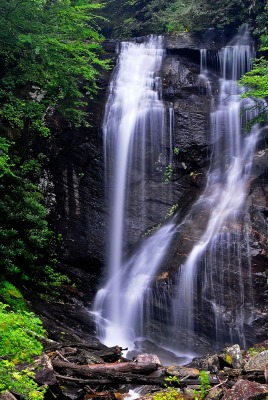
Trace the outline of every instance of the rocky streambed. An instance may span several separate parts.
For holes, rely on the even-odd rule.
[[[131,360],[122,357],[122,348],[116,346],[109,348],[100,343],[96,338],[84,340],[75,337],[71,340],[69,331],[69,340],[61,342],[49,339],[44,343],[45,349],[43,356],[36,360],[35,379],[41,385],[48,385],[45,399],[80,400],[92,399],[119,400],[134,398],[163,400],[190,399],[253,400],[268,399],[268,341],[261,343],[246,351],[240,349],[239,344],[228,347],[216,354],[212,354],[193,359],[191,363],[183,366],[173,365],[164,366],[158,356],[146,353],[138,355]],[[8,392],[1,395],[0,399],[13,400],[17,397]]]

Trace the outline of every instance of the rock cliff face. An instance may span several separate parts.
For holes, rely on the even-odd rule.
[[[166,54],[161,71],[163,100],[165,101],[168,117],[170,108],[174,109],[173,126],[173,146],[179,148],[179,154],[174,158],[173,172],[169,185],[165,183],[164,173],[166,165],[162,165],[157,154],[155,160],[155,169],[146,182],[151,186],[146,200],[147,214],[146,221],[140,221],[138,204],[132,207],[128,225],[130,241],[129,252],[138,243],[146,232],[164,222],[171,209],[176,204],[180,210],[179,217],[180,221],[204,189],[212,145],[210,131],[211,98],[199,82],[200,60],[200,49],[208,48],[212,53],[226,43],[227,39],[222,35],[211,33],[207,36],[195,37],[186,33],[179,37],[165,37]],[[88,104],[92,127],[75,132],[67,129],[58,132],[52,140],[50,147],[50,159],[47,168],[54,186],[55,204],[51,216],[51,223],[64,238],[64,246],[61,260],[63,264],[90,272],[94,271],[94,276],[101,276],[105,257],[107,223],[107,215],[104,194],[104,170],[101,128],[101,124],[105,103],[109,74],[105,74],[100,82],[101,88],[97,98]],[[267,313],[268,287],[267,283],[268,271],[268,151],[266,147],[266,135],[265,130],[254,159],[255,165],[250,186],[248,190],[248,199],[250,214],[250,247],[252,258],[252,277],[244,276],[245,281],[252,281],[252,289],[254,300],[254,307],[250,310],[246,335],[247,343],[264,340],[268,328]],[[190,230],[197,232],[202,226],[202,221],[196,226],[194,222],[174,242],[165,266],[161,272],[163,277],[170,276],[170,280],[163,279],[157,280],[157,285],[166,293],[166,286],[172,291],[173,278],[172,274],[185,259],[190,250],[191,244],[187,239]],[[203,310],[203,314],[198,316],[197,325],[201,320],[203,327],[195,338],[197,345],[206,351],[210,347],[210,326],[215,323],[208,308]],[[148,328],[153,332],[152,337],[164,336],[159,340],[164,342],[167,322],[162,311],[155,303],[155,319]],[[231,301],[237,290],[234,286],[226,295],[226,302]],[[110,55],[114,58],[116,45],[110,42],[109,49]],[[217,91],[217,77],[211,86]],[[168,327],[174,336],[174,341],[181,339]],[[226,317],[226,324],[231,323],[231,318]],[[169,186],[169,195],[165,196]],[[221,285],[220,279],[217,284]]]
[[[87,108],[89,127],[77,130],[71,130],[56,120],[51,121],[54,134],[49,143],[49,161],[47,165],[48,174],[53,184],[55,201],[52,207],[50,222],[57,232],[63,235],[64,243],[61,253],[61,261],[68,265],[91,271],[95,269],[98,273],[105,257],[106,217],[104,194],[104,169],[101,126],[108,85],[112,71],[104,72],[102,71],[98,82],[99,90],[94,99],[89,99]],[[106,46],[106,56],[113,61],[115,57],[116,42],[108,42]]]
[[[104,73],[101,78],[99,85],[101,89],[97,97],[89,102],[88,110],[91,128],[72,131],[67,128],[57,130],[51,141],[50,151],[50,160],[47,167],[54,186],[55,202],[54,209],[52,213],[51,222],[64,237],[64,249],[62,255],[62,261],[68,264],[88,269],[93,265],[102,266],[105,255],[106,231],[106,208],[104,196],[104,169],[101,125],[103,116],[110,73]],[[168,121],[170,105],[174,108],[174,147],[180,148],[180,153],[177,159],[170,185],[166,185],[164,176],[165,166],[159,162],[159,154],[155,154],[155,169],[146,182],[150,187],[146,201],[147,207],[147,222],[139,221],[139,206],[132,207],[129,227],[130,247],[136,244],[143,235],[145,231],[157,226],[162,222],[172,206],[183,200],[186,192],[194,199],[203,183],[203,175],[208,165],[208,158],[211,141],[209,133],[209,124],[210,102],[208,97],[199,95],[198,77],[200,66],[200,60],[199,49],[204,45],[200,40],[189,35],[185,35],[178,39],[171,37],[167,39],[165,45],[167,49],[161,73],[163,84],[163,98],[166,104]],[[117,45],[114,41],[106,44],[107,54],[114,59]],[[171,193],[167,198],[167,187]],[[197,172],[189,177],[192,172]]]

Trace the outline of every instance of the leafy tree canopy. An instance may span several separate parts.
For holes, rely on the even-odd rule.
[[[173,0],[169,1],[161,0],[108,0],[104,12],[106,17],[112,17],[107,31],[107,23],[104,27],[104,32],[113,36],[125,37],[130,36],[138,36],[146,34],[155,33],[162,34],[168,32],[198,31],[213,27],[223,28],[224,27],[237,27],[243,23],[248,23],[258,29],[263,26],[263,22],[260,17],[263,13],[266,2],[262,0],[215,0],[212,2],[208,0]],[[112,18],[115,14],[116,18]]]
[[[29,280],[35,285],[42,286],[45,291],[56,294],[55,291],[62,283],[68,281],[67,277],[55,271],[58,263],[55,251],[57,240],[56,236],[49,227],[47,219],[48,211],[45,205],[43,192],[41,187],[37,183],[41,168],[39,161],[31,158],[23,161],[20,157],[11,155],[14,150],[14,146],[6,138],[0,138],[0,272],[0,296],[1,294],[2,281],[7,279],[16,285],[20,286]]]
[[[69,123],[78,127],[83,121],[83,112],[81,108],[83,104],[81,87],[90,95],[96,91],[96,78],[98,74],[97,68],[102,67],[107,68],[107,63],[99,58],[102,37],[98,34],[95,15],[101,7],[99,3],[81,0],[0,0],[0,58],[1,66],[0,81],[1,85],[0,94],[0,121],[13,127],[22,129],[26,127],[34,132],[38,131],[45,135],[49,134],[46,124],[46,115],[55,107]]]

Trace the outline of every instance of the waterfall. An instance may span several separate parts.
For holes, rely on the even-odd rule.
[[[139,208],[139,217],[142,222],[146,220],[146,208],[143,200],[148,189],[144,179],[151,175],[158,158],[164,159],[167,143],[172,139],[166,138],[165,125],[165,109],[161,99],[161,81],[157,74],[161,65],[163,54],[161,37],[150,37],[145,43],[122,42],[117,66],[110,87],[110,92],[106,107],[103,126],[106,173],[106,193],[109,200],[110,224],[107,264],[108,273],[105,285],[99,290],[95,299],[94,308],[99,338],[106,344],[110,345],[131,346],[134,340],[143,333],[143,303],[146,292],[160,265],[171,241],[175,225],[171,222],[157,230],[138,247],[132,256],[127,256],[128,234],[128,210],[132,207]],[[133,205],[132,193],[135,189],[135,197],[139,192],[139,202]]]
[[[200,52],[200,68],[199,81],[199,85],[202,93],[203,90],[201,89],[204,89],[205,94],[211,95],[212,91],[211,85],[208,74],[207,64],[208,54],[207,49],[201,49]]]
[[[193,333],[203,333],[219,342],[231,342],[235,340],[245,346],[244,326],[247,321],[246,310],[252,303],[250,279],[244,282],[241,275],[250,277],[251,264],[248,249],[247,214],[245,201],[251,176],[251,169],[254,151],[258,135],[258,130],[256,126],[247,134],[242,132],[243,120],[251,119],[254,115],[254,111],[249,111],[254,102],[248,99],[241,100],[240,94],[243,90],[236,82],[242,74],[249,70],[254,53],[250,41],[249,33],[245,31],[219,52],[219,59],[221,68],[220,91],[211,113],[211,123],[214,147],[211,157],[211,163],[204,192],[191,211],[191,217],[195,224],[197,232],[202,225],[202,232],[197,240],[184,264],[179,269],[176,294],[173,300],[173,321],[178,331],[185,348],[193,349],[195,339]],[[203,49],[201,53],[201,79],[206,81],[209,94],[212,90],[207,82],[207,68],[206,53]],[[202,309],[202,315],[207,315],[208,322],[206,327],[206,321],[200,321],[199,314]]]

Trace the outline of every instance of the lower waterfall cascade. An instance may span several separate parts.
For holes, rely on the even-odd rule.
[[[163,180],[167,168],[173,169],[173,145],[174,111],[171,105],[162,102],[160,71],[164,53],[161,37],[148,37],[142,42],[122,42],[117,65],[112,79],[103,122],[103,135],[106,173],[105,182],[110,218],[110,228],[108,233],[107,270],[104,284],[95,297],[93,310],[99,339],[111,346],[116,344],[133,350],[135,342],[148,339],[178,355],[198,354],[198,336],[204,336],[220,347],[226,344],[238,343],[244,347],[248,344],[245,333],[254,317],[251,311],[254,302],[252,292],[249,218],[247,196],[252,175],[252,163],[260,132],[260,128],[255,124],[247,134],[243,130],[244,125],[258,114],[252,99],[240,99],[244,88],[236,84],[241,75],[250,70],[252,61],[255,56],[253,42],[246,28],[226,46],[212,56],[217,59],[217,65],[213,65],[208,51],[200,48],[200,66],[199,84],[206,96],[211,99],[210,127],[212,147],[205,188],[200,196],[181,220],[170,216],[157,228],[147,232],[145,194],[149,189],[145,179],[153,175],[157,166],[161,165]],[[164,285],[157,285],[157,272],[165,270],[170,248],[178,235],[183,236],[186,225],[191,224],[187,239],[192,243],[190,252],[182,263],[177,265],[177,272],[167,279]],[[132,207],[139,207],[140,220],[144,222],[143,238],[130,252],[128,246],[128,225]],[[157,329],[151,333],[150,328],[154,320],[161,320],[163,343],[157,339]],[[134,204],[131,194],[133,190],[139,192],[139,204]],[[174,184],[166,180],[166,196],[171,197],[169,186]],[[219,83],[216,91],[211,84],[211,75]],[[201,312],[207,316],[206,322],[200,318]],[[160,308],[166,315],[156,315]]]
[[[198,311],[205,308],[214,316],[214,322],[211,328],[211,335],[215,337],[217,342],[237,342],[245,347],[244,324],[250,320],[250,308],[253,302],[250,283],[251,263],[249,251],[248,218],[245,201],[249,182],[252,176],[251,169],[259,131],[255,125],[249,134],[243,134],[241,125],[256,116],[254,102],[250,99],[241,100],[240,95],[244,89],[236,84],[241,75],[250,69],[251,61],[254,57],[254,52],[251,45],[248,31],[245,31],[219,52],[219,62],[221,71],[219,97],[211,112],[211,122],[214,147],[212,152],[210,168],[207,178],[207,185],[202,195],[194,205],[190,213],[194,219],[198,213],[200,221],[204,218],[205,222],[204,229],[178,273],[177,286],[172,309],[175,326],[185,340],[189,349],[193,347],[192,331],[199,331]],[[226,307],[226,296],[233,305],[231,313]],[[248,282],[244,282],[242,278],[242,269],[247,271]],[[206,78],[207,70],[201,70],[201,76]],[[230,268],[233,262],[236,266],[235,272]],[[220,282],[216,290],[214,284],[215,280]]]

